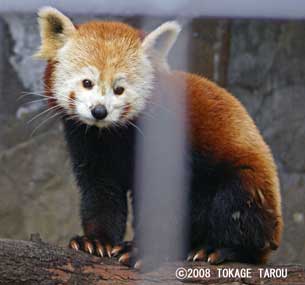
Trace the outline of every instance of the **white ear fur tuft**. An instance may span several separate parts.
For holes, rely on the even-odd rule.
[[[175,42],[181,30],[181,26],[175,21],[169,21],[171,22],[166,22],[161,25],[146,36],[143,41],[142,46],[145,52],[150,53],[157,53],[157,55],[161,57],[161,59],[166,61],[166,58],[168,54]]]
[[[58,49],[63,46],[69,36],[70,36],[74,33],[76,29],[71,20],[55,8],[51,7],[44,7],[39,10],[38,15],[38,20],[40,28],[41,42],[41,46],[39,51],[34,56],[44,59],[49,59],[54,58]]]

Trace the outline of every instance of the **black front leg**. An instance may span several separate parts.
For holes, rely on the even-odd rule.
[[[81,214],[84,233],[89,237],[94,237],[113,245],[121,241],[122,241],[125,231],[127,214],[127,201],[126,192],[124,191],[114,184],[106,183],[105,181],[105,185],[101,185],[101,187],[97,187],[94,191],[87,191],[82,193],[81,202]]]
[[[83,250],[90,253],[95,253],[102,256],[110,255],[112,247],[123,240],[126,226],[127,212],[127,190],[131,188],[131,181],[133,177],[133,159],[134,137],[131,129],[125,128],[121,130],[111,131],[83,125],[76,127],[72,120],[63,120],[65,129],[65,134],[77,183],[80,189],[81,199],[81,214],[84,237],[77,236],[70,241],[70,247]]]
[[[112,247],[123,241],[123,239],[126,227],[127,209],[126,191],[124,191],[113,183],[101,182],[93,187],[82,191],[81,196],[81,214],[84,236],[78,236],[71,239],[70,243],[70,247],[83,250],[91,254],[95,254],[101,256],[111,256]]]

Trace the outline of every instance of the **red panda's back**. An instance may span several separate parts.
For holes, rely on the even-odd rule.
[[[242,104],[226,90],[205,78],[190,73],[174,72],[175,80],[184,81],[186,88],[186,97],[187,113],[192,146],[198,150],[209,154],[216,163],[222,161],[228,162],[234,167],[238,168],[249,167],[250,171],[241,171],[240,174],[246,184],[247,188],[262,207],[268,209],[273,209],[273,214],[277,221],[274,240],[277,245],[281,237],[282,229],[280,188],[278,179],[276,166],[271,152],[268,146],[265,142],[254,122]]]

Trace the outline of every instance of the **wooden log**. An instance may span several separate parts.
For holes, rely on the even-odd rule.
[[[114,284],[142,284],[146,285],[151,284],[183,284],[180,282],[192,282],[192,284],[274,284],[278,285],[283,284],[305,284],[305,267],[301,265],[294,265],[254,266],[243,264],[227,264],[219,266],[212,266],[202,262],[190,263],[186,262],[182,263],[166,263],[153,272],[141,273],[123,266],[119,265],[117,259],[101,258],[95,257],[85,253],[72,250],[67,248],[63,248],[43,242],[37,237],[31,241],[0,239],[0,284],[46,284],[50,285],[57,284],[105,284],[109,285]],[[277,269],[277,273],[287,274],[287,278],[261,278],[259,274],[259,267],[263,271],[261,272],[271,274],[270,269]],[[177,269],[182,267],[185,271],[191,277],[180,280],[175,276]],[[251,279],[244,276],[237,276],[248,269],[251,273]],[[229,273],[231,269],[231,277],[227,277],[223,274]],[[211,276],[202,277],[203,274]],[[183,269],[179,274],[183,274]],[[219,275],[221,270],[222,276]]]

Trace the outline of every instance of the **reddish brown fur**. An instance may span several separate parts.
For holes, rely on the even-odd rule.
[[[75,96],[76,98],[75,92],[72,91],[69,95],[69,107],[72,111],[75,107],[75,102],[74,102],[75,100]]]
[[[237,167],[241,168],[240,174],[244,188],[250,191],[253,200],[262,210],[266,218],[268,217],[275,221],[274,229],[270,229],[273,233],[273,239],[270,243],[270,248],[275,249],[279,244],[281,239],[283,224],[281,212],[281,204],[279,190],[279,185],[276,168],[272,155],[269,148],[265,143],[260,134],[253,121],[239,101],[226,91],[210,81],[202,77],[196,75],[179,72],[176,72],[171,75],[171,80],[182,82],[184,81],[186,85],[186,100],[189,125],[191,136],[192,145],[204,152],[212,153],[214,161],[226,161]],[[266,249],[262,255],[262,261],[266,261],[268,255],[270,250]],[[252,200],[247,204],[251,206]]]
[[[52,78],[55,68],[55,64],[57,63],[50,61],[48,61],[48,63],[46,67],[44,75],[45,91],[45,95],[49,97],[48,103],[49,107],[53,107],[53,106],[57,105],[56,99],[54,97],[52,91],[53,87]]]
[[[141,42],[139,31],[125,24],[116,22],[105,22],[93,21],[79,25],[76,33],[71,38],[73,44],[73,53],[68,55],[71,62],[80,68],[84,66],[95,66],[99,71],[108,70],[106,75],[103,71],[101,74],[101,80],[108,80],[112,81],[112,78],[105,78],[105,76],[113,76],[118,69],[129,76],[128,80],[132,81],[134,73],[130,69],[130,62],[135,62],[136,64],[139,60],[139,53]]]
[[[120,119],[124,119],[129,113],[131,111],[131,107],[128,103],[124,108],[124,110],[122,114],[121,115]]]

